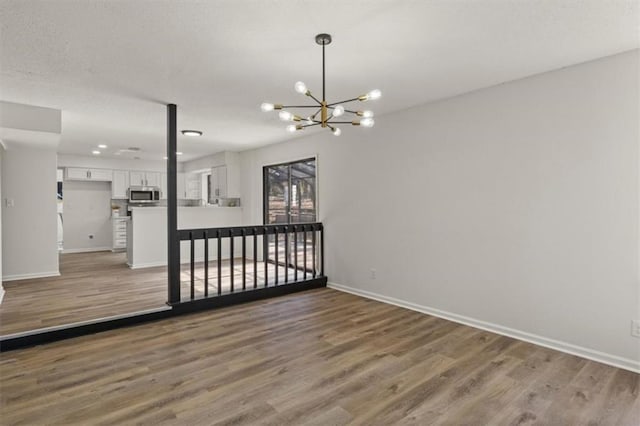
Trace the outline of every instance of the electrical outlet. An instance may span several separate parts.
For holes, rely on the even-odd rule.
[[[640,320],[632,320],[632,324],[631,335],[636,337],[640,337]]]
[[[6,207],[14,207],[15,204],[14,199],[10,198],[5,198],[5,203]]]
[[[376,269],[370,269],[370,279],[375,280],[376,278]]]

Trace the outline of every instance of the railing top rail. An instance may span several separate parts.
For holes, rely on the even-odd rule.
[[[178,230],[178,235],[180,240],[202,239],[207,238],[227,238],[232,236],[237,237],[243,236],[264,235],[269,235],[277,233],[291,232],[320,231],[324,230],[322,222],[310,222],[308,223],[279,224],[242,226],[207,228],[183,229]]]

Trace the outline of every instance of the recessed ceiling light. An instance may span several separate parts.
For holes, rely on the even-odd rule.
[[[105,149],[107,148],[107,145],[103,144],[99,144],[98,147],[98,148]]]
[[[202,131],[196,130],[181,130],[182,134],[186,136],[200,136],[204,133]]]
[[[183,155],[183,153],[181,152],[176,152],[176,155],[180,156],[178,155]]]
[[[97,150],[93,150],[92,153],[92,154],[97,155],[99,155],[101,152]]]
[[[162,158],[164,159],[162,160],[168,160],[168,157],[166,156]]]

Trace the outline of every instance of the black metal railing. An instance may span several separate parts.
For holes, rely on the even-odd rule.
[[[283,224],[191,229],[178,230],[178,237],[181,243],[181,251],[189,250],[189,262],[180,264],[180,283],[175,283],[178,299],[175,303],[184,302],[265,288],[312,281],[324,277],[324,236],[322,222],[315,223]],[[215,278],[211,273],[212,267],[215,272]]]

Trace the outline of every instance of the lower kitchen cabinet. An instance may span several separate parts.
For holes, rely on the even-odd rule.
[[[113,217],[112,220],[113,237],[112,238],[113,242],[113,246],[112,250],[117,251],[126,249],[127,245],[127,223],[129,219],[128,217],[120,218]]]

